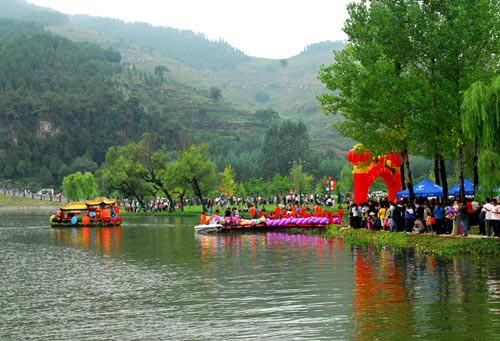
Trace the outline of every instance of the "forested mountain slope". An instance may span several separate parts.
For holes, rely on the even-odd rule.
[[[188,31],[181,31],[166,27],[156,27],[143,23],[126,23],[120,20],[85,16],[68,16],[71,25],[51,25],[51,30],[72,39],[83,39],[90,36],[103,43],[118,49],[122,55],[123,61],[132,63],[139,68],[152,71],[157,64],[166,64],[169,68],[168,77],[189,86],[207,88],[215,86],[221,89],[225,99],[251,112],[271,108],[277,111],[281,117],[297,120],[303,120],[309,128],[313,137],[312,143],[321,150],[330,151],[339,156],[351,147],[352,142],[342,137],[331,127],[332,117],[327,117],[321,112],[317,98],[325,90],[323,85],[317,78],[319,66],[333,62],[333,51],[344,48],[344,42],[323,42],[306,47],[302,53],[289,59],[279,60],[249,57],[224,42],[207,40],[203,35]],[[82,29],[89,30],[82,33]]]
[[[21,0],[0,0],[0,176],[4,178],[31,178],[47,184],[59,184],[63,176],[78,170],[95,170],[102,161],[108,148],[139,140],[145,132],[151,135],[156,146],[166,145],[171,152],[195,143],[208,142],[213,159],[219,168],[232,163],[239,178],[259,177],[262,141],[273,123],[285,118],[303,121],[308,132],[316,161],[306,165],[317,172],[319,162],[333,156],[341,159],[353,143],[343,138],[330,126],[332,118],[324,116],[319,109],[316,96],[322,93],[323,85],[316,79],[319,65],[331,62],[332,50],[344,47],[342,42],[327,42],[309,46],[299,55],[286,60],[274,60],[249,57],[225,43],[209,41],[203,35],[140,23],[127,24],[118,20],[65,15],[28,4]],[[1,18],[14,17],[36,23]],[[277,148],[294,148],[292,143]],[[293,143],[303,143],[295,138]]]
[[[41,173],[48,184],[59,179],[69,171],[75,159],[83,157],[98,164],[103,161],[105,153],[110,146],[122,145],[138,139],[145,133],[152,133],[155,143],[177,149],[181,146],[206,141],[208,134],[220,136],[229,135],[244,139],[246,133],[250,134],[259,127],[250,113],[242,113],[208,97],[206,93],[165,81],[162,76],[140,72],[131,68],[125,68],[120,64],[121,56],[116,50],[102,48],[88,43],[77,43],[44,31],[41,27],[3,18],[0,22],[0,133],[0,175],[4,178],[19,178],[35,176]]]

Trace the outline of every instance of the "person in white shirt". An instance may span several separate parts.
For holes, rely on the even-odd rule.
[[[492,236],[497,238],[500,237],[500,205],[497,204],[497,200],[493,198],[492,202],[493,206],[492,212],[493,232]]]
[[[486,203],[484,204],[482,209],[485,214],[485,225],[486,237],[490,237],[493,230],[493,226],[494,222],[492,220],[492,211],[494,207],[492,203],[490,198],[486,198],[485,201]]]

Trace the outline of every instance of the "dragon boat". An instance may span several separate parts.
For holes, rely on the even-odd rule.
[[[269,215],[254,219],[243,219],[235,217],[226,217],[214,216],[209,219],[206,224],[200,224],[195,226],[194,228],[196,232],[218,232],[234,230],[249,230],[258,229],[281,228],[320,228],[335,224],[342,223],[339,217],[333,215],[332,212],[327,212],[320,214],[312,214],[290,215],[279,216]]]
[[[97,198],[92,200],[87,200],[83,202],[72,202],[67,205],[61,205],[56,213],[50,217],[50,227],[110,227],[122,225],[122,217],[119,216],[120,208],[116,201],[116,200],[105,198]]]

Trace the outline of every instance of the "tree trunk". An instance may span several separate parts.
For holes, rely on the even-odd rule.
[[[463,148],[461,145],[458,150],[459,166],[459,171],[460,191],[460,200],[461,202],[465,202],[465,198],[464,181],[464,161]]]
[[[196,179],[195,179],[191,181],[192,186],[196,196],[197,196],[202,204],[203,213],[204,212],[208,211],[207,210],[205,203],[203,199],[202,193],[198,183]]]
[[[477,193],[479,186],[478,187],[479,182],[478,165],[478,136],[477,133],[474,140],[474,144],[473,169],[473,174],[474,180],[473,178],[474,188],[474,193]]]
[[[181,204],[180,208],[182,213],[184,210],[184,204],[185,192],[180,192],[179,194],[178,192],[179,198],[179,200]]]
[[[405,165],[404,162],[401,162],[400,167],[400,174],[401,180],[400,178],[401,184],[401,189],[404,190],[407,188],[406,183],[405,169]],[[403,158],[403,154],[402,152],[400,156],[402,160]]]
[[[404,162],[407,174],[407,179],[406,184],[409,191],[409,198],[410,202],[414,202],[414,193],[412,175],[410,167],[409,159],[408,154],[408,150],[404,148],[403,155],[403,162]]]
[[[436,184],[439,185],[441,184],[440,177],[440,163],[441,157],[439,153],[436,153],[434,159],[434,176]]]
[[[443,158],[441,156],[440,161],[440,171],[441,185],[443,189],[443,200],[447,200],[448,196],[448,186],[447,179],[445,162]]]

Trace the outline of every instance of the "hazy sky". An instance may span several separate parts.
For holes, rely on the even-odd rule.
[[[122,19],[127,22],[139,21],[149,23],[156,26],[167,26],[179,29],[186,29],[205,34],[210,39],[220,38],[251,56],[270,58],[286,58],[299,54],[307,45],[328,40],[346,40],[342,27],[347,17],[346,5],[354,0],[183,0],[27,0],[28,2],[69,14],[84,14]]]

